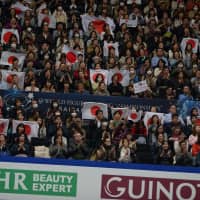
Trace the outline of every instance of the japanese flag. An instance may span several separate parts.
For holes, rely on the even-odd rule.
[[[103,112],[103,116],[106,118],[108,118],[108,108],[107,104],[92,102],[85,102],[83,103],[82,112],[82,119],[95,119],[96,111],[98,110],[102,110]]]
[[[11,29],[3,28],[2,30],[1,39],[1,43],[4,44],[8,44],[10,39],[13,34],[16,35],[18,44],[20,43],[19,34],[17,29]]]
[[[123,70],[125,69],[119,70],[111,70],[113,69],[109,70],[108,79],[108,86],[112,81],[112,77],[115,75],[119,76],[118,77],[119,82],[121,83],[123,87],[125,87],[129,85],[129,79],[130,81],[129,72],[130,74],[129,70]]]
[[[99,16],[99,19],[104,20],[109,26],[111,33],[114,34],[112,32],[114,31],[116,26],[113,19],[109,17],[107,17]]]
[[[111,111],[112,117],[116,112],[120,112],[119,113],[121,117],[122,120],[122,118],[125,119],[128,117],[129,113],[129,108],[125,107],[126,108],[113,108],[112,106]]]
[[[9,123],[9,119],[0,119],[0,134],[8,135],[7,134],[7,132]]]
[[[48,15],[40,13],[38,15],[38,25],[40,28],[43,22],[47,22],[48,23],[48,27],[54,29],[56,28],[56,20],[54,16],[52,15]]]
[[[142,113],[142,111],[138,111],[138,112],[135,110],[131,110],[129,111],[128,120],[135,122],[137,122],[141,119]]]
[[[19,2],[14,3],[16,4],[11,5],[11,8],[14,8],[17,15],[21,15],[24,14],[25,11],[30,10],[31,10],[29,7],[25,6],[21,3]]]
[[[29,140],[33,137],[38,137],[38,133],[39,127],[38,123],[34,121],[24,121],[16,120],[12,120],[12,129],[14,134],[16,131],[17,126],[21,123],[23,123],[25,126],[25,132],[27,136],[29,139]]]
[[[63,54],[64,52],[66,56],[66,60],[71,63],[73,64],[78,61],[78,53],[81,53],[79,52],[78,52],[75,50],[71,48],[66,45],[64,45],[62,51]]]
[[[187,44],[191,44],[193,53],[197,53],[198,51],[199,44],[199,40],[194,38],[183,38],[180,45],[181,47],[181,49],[184,53],[185,51],[185,47],[186,49]]]
[[[85,15],[81,15],[81,19],[82,25],[84,32],[87,32],[88,30],[88,25],[93,21],[97,20],[98,19],[94,16],[91,16],[87,14],[83,14]]]
[[[112,43],[107,43],[107,41],[104,41],[103,50],[103,55],[104,57],[108,57],[109,53],[109,49],[114,48],[115,52],[115,56],[118,57],[119,57],[119,46],[118,42]]]
[[[152,116],[157,115],[162,125],[164,121],[164,113],[150,112],[146,112],[144,116],[144,119],[143,120],[145,125],[148,131],[149,126],[152,124]]]
[[[17,81],[19,88],[19,89],[23,90],[24,88],[24,82],[25,72],[18,72],[6,70],[1,70],[2,76],[2,82],[3,82],[7,85],[7,89],[10,89],[12,85],[13,81],[13,77],[15,76],[17,77]]]
[[[135,94],[143,92],[149,89],[148,85],[147,84],[146,80],[142,80],[144,81],[140,81],[138,82],[133,84],[134,88],[134,92]]]
[[[105,22],[106,21],[102,20],[97,19],[97,20],[92,21],[92,24],[97,33],[101,34],[104,30]]]
[[[97,70],[90,69],[90,78],[91,84],[97,83],[96,82],[96,80],[98,76],[101,76],[102,77],[102,81],[107,85],[108,71],[109,70],[105,70],[101,69]]]
[[[22,68],[26,55],[27,54],[19,53],[11,52],[7,51],[3,51],[1,56],[0,63],[0,64],[5,65],[12,66],[13,62],[13,61],[16,57],[19,61],[20,69]]]

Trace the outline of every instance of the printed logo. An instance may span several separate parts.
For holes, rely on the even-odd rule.
[[[71,173],[50,171],[46,171],[24,170],[4,169],[0,169],[0,193],[13,193],[17,194],[48,195],[71,197],[75,197],[77,192],[77,173]]]
[[[122,176],[106,175],[102,175],[101,190],[101,198],[105,199],[136,200],[142,200],[147,199],[158,200],[162,199],[163,200],[195,200],[199,199],[200,195],[200,181],[194,180],[169,179],[161,178],[142,177],[130,176]]]

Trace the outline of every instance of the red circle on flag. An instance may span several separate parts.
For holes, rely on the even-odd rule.
[[[25,132],[28,136],[31,132],[31,127],[28,125],[24,125],[25,129]]]
[[[49,25],[50,21],[50,18],[47,16],[43,18],[43,22],[47,22]]]
[[[147,121],[147,126],[150,126],[152,123],[152,118],[149,118]]]
[[[117,73],[114,75],[117,75],[119,83],[120,82],[121,82],[123,78],[123,75],[121,73]]]
[[[13,82],[13,78],[12,74],[8,74],[10,75],[7,75],[6,81],[10,84]]]
[[[0,133],[3,133],[4,131],[5,125],[6,124],[2,123],[0,125]]]
[[[104,25],[105,23],[105,21],[103,20],[96,20],[92,22],[94,26],[95,25]]]
[[[71,51],[70,51],[66,53],[66,59],[71,63],[75,63],[77,59],[77,57],[75,53]]]
[[[8,59],[8,63],[11,64],[13,64],[13,60],[17,58],[14,56],[10,56]]]
[[[103,77],[102,78],[102,82],[105,78],[105,76],[101,73],[95,73],[95,75],[94,73],[92,77],[93,81],[96,81],[96,78],[99,76]]]
[[[131,113],[130,117],[132,117],[130,118],[134,120],[137,119],[138,116],[137,113]]]
[[[94,107],[93,105],[90,109],[90,111],[92,115],[96,115],[96,111],[101,109],[100,108],[100,107],[96,105]]]
[[[3,36],[3,41],[7,44],[9,42],[10,38],[13,33],[8,31],[9,32],[6,32]]]
[[[22,13],[22,10],[19,8],[13,8],[15,9],[15,13],[18,15]]]
[[[188,45],[189,43],[192,47],[193,49],[195,46],[195,41],[191,39],[190,38],[187,42]]]

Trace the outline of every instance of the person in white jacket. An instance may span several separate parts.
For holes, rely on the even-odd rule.
[[[120,155],[118,161],[121,162],[129,163],[132,162],[131,155],[131,149],[130,149],[128,140],[125,138],[124,137],[122,145],[120,149]]]

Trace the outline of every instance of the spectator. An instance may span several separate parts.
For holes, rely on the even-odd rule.
[[[73,134],[72,138],[70,138],[69,143],[69,149],[68,147],[69,153],[69,158],[76,159],[87,159],[89,155],[89,149],[87,144],[83,137],[83,133],[80,130],[76,129]]]
[[[119,150],[119,154],[120,154],[118,161],[119,159],[119,162],[123,162],[128,163],[132,162],[131,153],[131,148],[129,146],[129,141],[125,138],[124,138],[121,146]]]
[[[96,155],[96,160],[103,161],[116,161],[116,157],[117,158],[115,146],[112,144],[111,139],[110,137],[106,136],[105,136],[102,141],[102,143],[98,149],[97,148]]]
[[[67,15],[65,11],[63,10],[62,6],[58,6],[53,13],[54,18],[55,16],[56,22],[57,23],[61,22],[65,24],[66,28],[67,26]]]
[[[94,94],[96,95],[103,96],[109,96],[109,91],[108,93],[107,87],[104,81],[100,81],[102,82],[99,82],[98,86]]]
[[[200,137],[199,135],[196,143],[192,145],[192,156],[193,156],[195,160],[195,164],[198,166],[200,166]]]
[[[46,140],[47,132],[46,126],[45,123],[45,119],[43,119],[40,117],[37,118],[37,123],[39,124],[38,137],[39,138],[45,138]]]
[[[63,140],[62,135],[56,135],[54,139],[52,140],[54,140],[52,145],[50,146],[50,150],[49,148],[51,158],[66,158],[68,154],[67,147],[67,145],[63,143]]]
[[[156,114],[152,116],[150,120],[151,120],[151,124],[148,129],[148,142],[150,145],[154,145],[156,143],[156,139],[157,137],[156,132],[158,128],[161,124],[160,120],[158,116],[158,114],[157,116]]]
[[[198,120],[200,119],[197,119],[199,118],[195,119],[193,127],[193,131],[191,135],[189,137],[189,142],[191,142],[190,145],[192,145],[196,142],[198,137],[200,134],[200,130],[199,121]]]
[[[23,134],[18,135],[16,142],[17,143],[14,143],[11,147],[10,151],[11,155],[16,156],[22,157],[26,157],[30,156],[30,147],[26,139],[26,134],[22,133]]]
[[[55,144],[54,140],[55,141],[57,139],[60,140],[59,139],[60,139],[60,138],[58,139],[58,138],[59,137],[57,136],[61,136],[62,142],[62,144],[66,146],[67,147],[68,146],[68,142],[66,137],[64,136],[64,132],[62,128],[60,126],[59,129],[58,127],[54,136],[52,136],[51,141],[52,144]]]
[[[89,130],[95,133],[99,132],[98,131],[97,129],[101,128],[103,120],[105,120],[103,110],[98,109],[95,114],[95,119],[90,121],[89,128]],[[89,136],[90,140],[93,134],[92,132],[90,136],[91,136],[90,138]],[[97,137],[94,141],[98,141]],[[101,136],[100,137],[101,139]]]
[[[108,86],[108,90],[110,94],[110,95],[115,96],[119,96],[123,95],[123,87],[119,81],[118,75],[117,74],[112,76],[112,81]]]
[[[8,146],[7,145],[6,136],[4,134],[0,134],[0,157],[4,156],[8,156],[9,154]]]
[[[167,141],[165,141],[162,146],[162,147],[158,153],[157,162],[158,164],[167,165],[171,165],[173,162],[173,155],[171,150],[169,146]]]
[[[54,94],[55,90],[54,85],[50,82],[52,81],[47,80],[44,86],[41,90],[41,92],[53,92]]]
[[[175,158],[176,165],[189,166],[191,166],[193,164],[193,160],[191,152],[189,152],[187,147],[187,143],[183,140],[184,141],[181,141],[179,145],[180,145],[180,149],[181,149],[179,153],[176,153]]]

